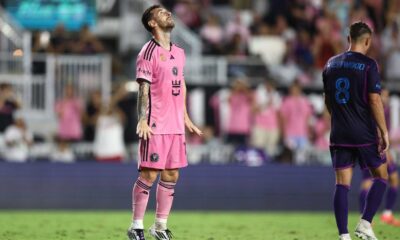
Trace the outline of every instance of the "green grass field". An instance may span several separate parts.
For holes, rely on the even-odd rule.
[[[269,212],[216,212],[175,212],[170,216],[169,225],[177,240],[237,240],[241,239],[252,240],[322,240],[337,239],[335,224],[332,213],[291,213]],[[130,221],[130,212],[106,211],[107,212],[58,211],[0,211],[0,240],[105,240],[110,239],[115,240],[126,239],[125,233]],[[400,239],[400,228],[383,225],[377,221],[375,225],[375,231],[380,239],[395,240]],[[353,230],[359,216],[353,213],[349,220],[349,229]],[[144,220],[147,228],[152,222],[154,213],[149,213]]]

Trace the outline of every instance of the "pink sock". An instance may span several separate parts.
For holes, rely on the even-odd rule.
[[[157,201],[156,212],[156,218],[161,219],[167,219],[169,215],[172,205],[174,197],[174,192],[175,184],[177,183],[169,182],[165,182],[160,180],[157,189],[156,197]]]
[[[152,184],[152,183],[147,181],[143,178],[139,177],[134,185],[132,193],[132,202],[133,220],[143,220],[149,198],[149,194]]]

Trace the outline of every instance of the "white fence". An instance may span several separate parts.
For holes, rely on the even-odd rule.
[[[101,91],[103,100],[108,100],[111,93],[111,58],[107,55],[85,56],[69,56],[47,54],[43,55],[33,55],[32,59],[32,69],[28,74],[24,72],[23,62],[24,58],[11,55],[7,53],[0,53],[0,82],[5,82],[13,85],[18,95],[22,101],[24,115],[30,118],[49,119],[54,118],[54,108],[56,100],[63,96],[63,89],[68,84],[72,84],[80,97],[86,99],[90,93],[95,90]]]

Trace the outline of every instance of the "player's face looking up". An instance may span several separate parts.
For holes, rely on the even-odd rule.
[[[163,30],[166,31],[170,30],[169,31],[173,29],[175,25],[174,21],[172,17],[172,13],[169,11],[163,8],[157,8],[152,11],[152,18],[149,23],[149,24],[153,29],[158,27]]]

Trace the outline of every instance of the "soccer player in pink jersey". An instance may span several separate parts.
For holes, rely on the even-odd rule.
[[[185,135],[185,126],[192,132],[201,135],[201,131],[193,124],[188,115],[185,102],[186,96],[186,89],[183,72],[185,61],[185,54],[183,49],[170,42],[170,36],[174,23],[171,13],[159,5],[153,5],[143,13],[142,22],[147,31],[152,32],[153,38],[144,45],[137,58],[136,78],[140,85],[138,97],[138,116],[137,133],[140,138],[138,167],[140,174],[133,188],[132,197],[133,220],[128,232],[128,239],[133,240],[144,240],[143,221],[149,197],[150,189],[160,173],[156,196],[156,215],[155,222],[149,229],[150,235],[159,240],[171,239],[172,235],[167,226],[167,220],[172,206],[174,195],[174,189],[179,176],[179,169],[187,166]]]

